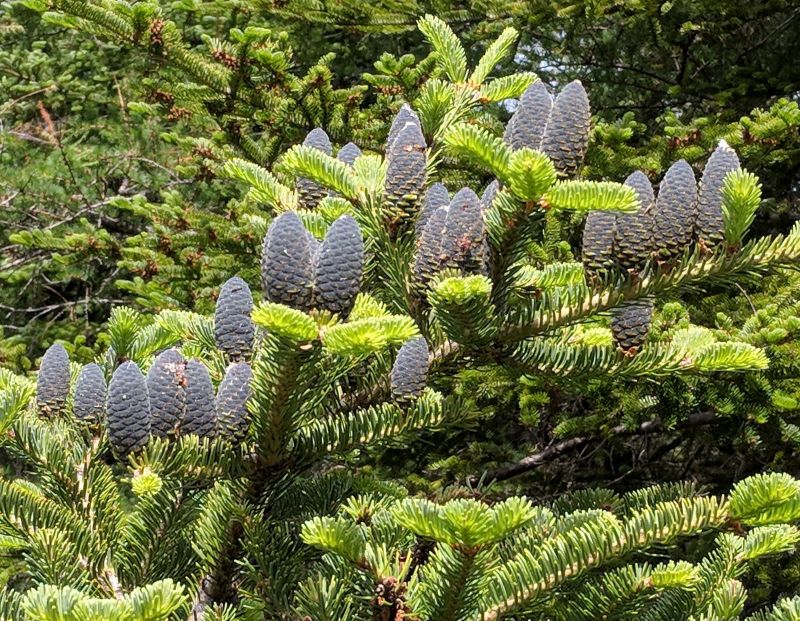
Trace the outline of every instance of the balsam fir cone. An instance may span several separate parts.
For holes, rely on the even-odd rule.
[[[107,410],[107,420],[109,441],[115,453],[120,456],[125,456],[144,447],[148,443],[150,434],[150,407],[146,381],[136,363],[129,361],[123,363],[114,373],[108,387]]]
[[[509,146],[513,145],[512,144],[514,127],[514,116],[513,113],[507,122],[503,134],[502,139],[505,144]]]
[[[440,207],[447,207],[450,202],[450,197],[447,189],[442,183],[438,182],[430,186],[427,190],[424,204],[417,218],[415,225],[415,234],[418,241],[431,215]]]
[[[350,312],[360,288],[364,257],[364,245],[360,229],[354,218],[348,215],[343,215],[334,222],[328,230],[319,252],[315,270],[315,306],[345,318]]]
[[[328,194],[327,190],[312,180],[304,178],[298,178],[296,184],[296,188],[299,198],[299,203],[303,208],[312,209]],[[306,137],[303,143],[306,146],[317,149],[329,155],[332,153],[332,144],[326,132],[320,128],[314,128]]]
[[[265,297],[269,301],[286,305],[306,312],[310,307],[312,295],[313,267],[307,232],[295,212],[285,212],[276,218],[270,226],[264,241],[262,257],[262,281]]]
[[[651,298],[627,302],[620,306],[613,309],[611,327],[613,338],[618,347],[624,351],[634,355],[645,342],[650,328],[653,312],[654,304]]]
[[[416,125],[421,131],[421,124],[419,118],[410,105],[406,103],[400,109],[392,121],[386,142],[386,151],[387,157],[395,140],[402,129],[409,123]]]
[[[158,355],[148,371],[146,378],[148,393],[150,400],[150,422],[152,435],[163,438],[175,436],[185,411],[186,405],[186,361],[177,349],[171,348]]]
[[[584,228],[582,242],[582,260],[586,275],[590,277],[596,277],[614,266],[614,243],[616,216],[612,211],[589,211]]]
[[[507,142],[514,150],[526,147],[535,150],[539,149],[553,105],[553,99],[542,81],[536,80],[520,97],[518,106],[513,116],[512,128],[509,134]]]
[[[37,407],[40,413],[45,416],[56,416],[62,414],[65,410],[70,389],[70,363],[68,353],[61,344],[53,344],[47,350],[42,358],[37,378],[37,388],[36,397]]]
[[[456,268],[468,273],[479,273],[485,270],[484,244],[485,234],[481,201],[471,189],[463,188],[453,197],[448,210],[440,257],[444,267]]]
[[[500,190],[500,182],[496,179],[487,185],[481,197],[481,209],[484,215],[484,223],[486,213],[492,206]],[[481,272],[489,277],[494,267],[493,256],[488,232],[485,232],[483,239],[483,258],[485,267]]]
[[[553,161],[556,171],[564,175],[573,176],[579,171],[588,147],[590,126],[590,106],[587,94],[580,81],[575,80],[564,87],[555,100],[541,142],[541,150]]]
[[[430,217],[418,241],[414,259],[413,272],[415,280],[418,286],[423,287],[444,267],[441,257],[443,237],[447,220],[448,208],[440,207]]]
[[[316,268],[316,263],[318,259],[318,255],[321,248],[321,243],[311,232],[307,232],[307,237],[309,248],[309,252],[311,257],[312,269],[312,274]],[[312,280],[313,283],[313,277]]]
[[[180,435],[197,435],[201,437],[214,437],[216,431],[217,419],[216,401],[212,382],[206,366],[200,360],[192,359],[186,364],[186,406],[184,416],[180,425]]]
[[[361,156],[362,152],[358,146],[351,142],[349,142],[340,149],[337,154],[337,159],[352,167],[356,159]]]
[[[495,179],[487,185],[481,197],[481,206],[483,211],[490,209],[500,189],[499,181]]]
[[[646,175],[640,171],[635,171],[623,182],[635,190],[640,206],[637,211],[630,213],[620,213],[616,215],[614,242],[614,252],[618,265],[624,269],[635,270],[641,269],[652,256],[652,239],[653,211],[655,199],[652,185]]]
[[[703,172],[699,186],[697,216],[695,227],[696,238],[705,246],[712,247],[724,241],[724,221],[722,207],[722,191],[726,174],[741,167],[737,154],[724,140],[720,140],[719,144],[710,157]]]
[[[250,382],[252,378],[252,372],[250,367],[246,362],[232,364],[227,370],[224,378],[219,387],[216,400],[217,406],[218,422],[217,426],[219,434],[235,442],[243,441],[247,433],[249,418],[247,407],[247,402],[250,397]]]
[[[413,123],[406,123],[405,127],[400,130],[387,155],[388,165],[384,190],[384,204],[392,219],[407,218],[418,212],[418,208],[425,191],[427,175],[427,163],[426,144],[420,127]]]
[[[399,350],[391,372],[391,387],[392,395],[395,400],[402,401],[410,400],[419,397],[422,393],[426,385],[429,366],[429,350],[426,340],[421,337],[407,341]]]
[[[306,146],[320,150],[328,155],[332,155],[332,144],[328,135],[322,128],[318,127],[311,130],[307,135],[303,143]]]
[[[253,307],[253,298],[249,287],[245,281],[236,275],[224,283],[220,291],[216,304],[214,320],[215,328],[215,340],[219,349],[223,350],[233,360],[240,360],[245,358],[251,353],[255,329],[250,318]]]
[[[691,166],[684,160],[679,160],[670,167],[661,181],[653,215],[653,241],[654,249],[660,259],[667,260],[678,258],[691,243],[696,216],[697,196],[696,180]]]
[[[73,414],[77,420],[87,423],[96,423],[104,420],[106,415],[106,408],[107,386],[102,370],[97,364],[92,363],[84,366],[81,370],[75,385],[73,396]]]

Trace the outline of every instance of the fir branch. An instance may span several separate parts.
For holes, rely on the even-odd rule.
[[[54,9],[79,18],[90,24],[101,33],[140,48],[159,58],[167,60],[186,73],[198,83],[207,86],[224,95],[228,95],[231,75],[227,69],[209,61],[199,54],[190,50],[183,41],[175,25],[152,15],[140,14],[126,15],[123,11],[108,9],[96,3],[82,0],[50,0],[50,6]]]
[[[800,260],[800,225],[796,224],[789,235],[753,240],[736,253],[705,255],[699,248],[687,255],[675,265],[667,267],[652,265],[640,275],[634,278],[611,277],[610,281],[604,283],[601,292],[578,293],[577,297],[569,302],[545,291],[538,300],[529,300],[523,305],[511,308],[511,318],[500,332],[501,338],[509,340],[519,340],[579,321],[595,313],[610,309],[625,301],[644,298],[649,295],[663,293],[683,288],[701,287],[705,284],[730,282],[741,276],[764,275],[781,268],[794,268]]]

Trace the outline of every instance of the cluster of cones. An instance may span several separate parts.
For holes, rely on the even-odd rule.
[[[641,171],[634,172],[623,182],[635,190],[641,207],[634,213],[590,212],[584,229],[582,257],[587,276],[594,278],[615,269],[636,273],[652,260],[668,263],[675,261],[695,242],[705,249],[717,247],[724,241],[723,186],[726,175],[741,166],[734,150],[723,139],[710,157],[698,185],[692,167],[684,160],[677,161],[668,170],[661,181],[657,197],[647,176]],[[653,299],[647,298],[626,303],[612,311],[612,331],[616,344],[626,352],[634,353],[645,343],[652,317]]]
[[[231,362],[216,394],[207,367],[198,359],[187,360],[174,347],[158,354],[145,376],[133,361],[124,361],[114,372],[107,386],[103,371],[96,363],[83,366],[72,390],[72,412],[81,422],[106,424],[113,449],[121,456],[144,447],[151,436],[171,438],[192,434],[207,437],[223,435],[237,442],[247,435],[251,372],[249,362],[256,332],[252,322],[253,296],[246,282],[235,276],[222,286],[215,311],[215,340]],[[466,186],[452,196],[441,182],[427,187],[427,145],[418,116],[405,104],[393,121],[386,144],[387,173],[384,188],[384,206],[390,226],[413,222],[416,246],[412,272],[417,285],[424,289],[443,269],[489,275],[492,260],[484,218],[500,186],[495,180],[480,198]],[[364,243],[357,221],[347,214],[333,222],[321,242],[306,230],[297,212],[287,211],[274,218],[264,239],[261,270],[264,299],[306,312],[317,308],[347,319],[359,291],[364,263]],[[577,80],[564,88],[554,99],[540,81],[527,88],[503,136],[512,149],[539,149],[550,157],[560,175],[574,175],[581,166],[588,143],[590,109],[585,90]],[[673,255],[686,241],[683,227],[655,227],[652,186],[640,172],[626,181],[639,192],[642,208],[635,214],[612,216],[593,212],[584,236],[584,256],[588,270],[608,267],[610,259],[625,268],[636,268],[656,238],[666,240],[659,248],[660,256]],[[722,178],[730,166],[730,156],[714,154],[704,177],[699,202],[688,190],[686,166],[676,164],[665,177],[659,199],[672,207],[670,222],[679,217],[679,209],[697,210],[689,229],[702,231],[710,243],[721,236],[721,216],[711,194],[720,192]],[[67,409],[71,389],[68,353],[59,345],[53,345],[43,357],[37,385],[37,407],[46,415],[59,414]],[[399,402],[418,397],[426,386],[430,351],[424,337],[403,344],[391,372],[392,393]],[[299,178],[296,185],[300,208],[313,209],[332,192],[309,179]],[[311,130],[303,144],[332,156],[333,146],[323,129]],[[641,339],[636,329],[643,323],[640,317],[631,325],[622,320],[618,339],[628,345]],[[360,148],[350,142],[338,150],[337,158],[352,167],[361,154]]]
[[[242,438],[246,432],[247,404],[250,394],[251,369],[246,362],[234,362],[229,366],[216,394],[207,367],[198,359],[187,360],[174,348],[163,351],[155,359],[145,376],[134,361],[126,361],[117,367],[107,385],[102,368],[94,363],[83,366],[73,386],[71,386],[69,356],[61,345],[55,344],[49,348],[42,359],[37,382],[37,405],[40,413],[48,417],[64,415],[67,411],[70,393],[72,397],[72,413],[77,420],[88,425],[106,425],[110,444],[116,454],[123,456],[145,447],[151,436],[169,438],[191,435],[210,438],[222,435],[234,441]]]

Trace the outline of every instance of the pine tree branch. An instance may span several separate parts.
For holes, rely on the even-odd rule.
[[[90,2],[71,0],[52,0],[50,4],[53,9],[79,18],[86,21],[109,38],[114,38],[143,50],[158,59],[167,61],[184,72],[197,82],[224,96],[230,95],[231,74],[229,70],[208,60],[200,54],[192,51],[185,45],[174,25],[157,17],[148,20],[144,28],[132,18],[119,12]]]
[[[487,472],[483,476],[471,475],[467,481],[472,485],[477,485],[481,480],[498,482],[507,480],[516,476],[527,473],[551,462],[569,452],[601,439],[594,436],[581,436],[564,440],[551,445],[539,452],[531,454],[512,464]],[[666,431],[662,420],[653,420],[644,422],[634,429],[621,425],[616,426],[610,430],[610,435],[622,437],[629,436],[635,436]],[[679,427],[694,427],[710,424],[718,419],[711,411],[691,414]]]
[[[800,260],[800,227],[796,226],[789,235],[758,239],[750,242],[737,252],[704,256],[697,250],[675,265],[666,267],[654,266],[638,277],[612,280],[604,284],[600,292],[589,291],[576,299],[563,299],[544,295],[538,300],[531,299],[530,305],[512,309],[512,316],[500,333],[501,339],[513,341],[520,340],[569,324],[577,322],[593,314],[611,309],[623,302],[683,288],[701,287],[713,282],[735,282],[737,277],[769,274],[780,268],[795,268]]]

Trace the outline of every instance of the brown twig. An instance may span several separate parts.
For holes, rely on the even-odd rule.
[[[552,444],[541,451],[527,456],[516,462],[491,471],[486,472],[483,476],[471,475],[467,480],[472,486],[476,485],[482,480],[488,482],[500,482],[531,471],[551,462],[566,453],[603,439],[595,436],[580,436]],[[635,436],[664,431],[664,426],[662,420],[653,420],[642,423],[632,430],[622,424],[610,429],[610,435],[617,436]],[[713,412],[700,412],[689,416],[680,426],[685,427],[692,427],[709,424],[717,420]]]
[[[83,200],[86,207],[91,207],[91,203],[83,191],[78,181],[73,169],[72,164],[67,155],[57,130],[51,116],[42,101],[38,99],[37,106],[42,120],[47,130],[47,135],[51,138],[53,146],[57,148],[64,164],[67,169],[73,184]]]

